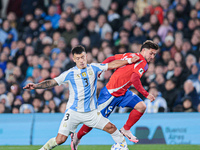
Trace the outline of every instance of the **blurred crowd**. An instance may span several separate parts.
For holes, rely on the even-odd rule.
[[[100,63],[108,57],[117,54],[121,54],[129,52],[134,53],[139,52],[142,44],[145,40],[152,40],[161,46],[154,62],[150,62],[148,70],[141,79],[144,88],[156,97],[155,101],[151,102],[131,87],[130,90],[137,94],[143,99],[147,106],[146,113],[169,112],[200,112],[200,25],[200,1],[195,1],[195,4],[191,4],[189,0],[111,0],[108,9],[103,8],[102,3],[106,0],[91,0],[91,6],[87,7],[84,0],[79,0],[76,5],[66,0],[0,0],[0,8],[1,12],[0,21],[0,113],[35,113],[39,112],[46,113],[65,112],[66,105],[69,97],[68,85],[57,86],[52,89],[23,90],[23,86],[31,82],[38,83],[47,79],[51,79],[57,76],[64,71],[76,65],[72,59],[71,48],[79,44],[84,45],[87,51],[87,55],[88,63],[96,62]],[[97,82],[98,93],[107,82],[112,74],[112,71],[106,71]],[[130,111],[128,108],[117,108],[115,112],[123,113]]]

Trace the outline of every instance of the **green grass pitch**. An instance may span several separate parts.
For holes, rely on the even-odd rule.
[[[148,145],[144,144],[146,145],[130,145],[128,146],[129,150],[200,150],[200,145],[160,145],[156,144]],[[110,150],[111,146],[112,145],[80,145],[78,148],[78,150]],[[40,146],[0,146],[0,150],[37,150],[42,147]],[[71,150],[70,146],[68,145],[62,145],[64,146],[59,146],[53,149],[56,150]]]

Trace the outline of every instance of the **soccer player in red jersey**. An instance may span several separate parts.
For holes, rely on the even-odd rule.
[[[119,54],[110,57],[106,59],[103,63],[107,63],[112,61],[122,59],[120,60],[125,60],[134,56],[138,56],[139,60],[135,63],[123,66],[119,68],[114,72],[106,86],[101,90],[100,95],[98,99],[98,107],[104,117],[108,117],[117,105],[118,106],[125,107],[129,107],[133,108],[129,115],[128,119],[124,126],[119,131],[125,136],[132,142],[137,143],[138,139],[131,133],[130,129],[141,117],[145,111],[146,106],[142,99],[138,96],[132,92],[127,89],[133,84],[136,89],[144,96],[153,102],[155,99],[155,97],[144,89],[140,80],[143,74],[147,71],[148,67],[148,62],[154,59],[158,49],[158,45],[152,41],[148,40],[143,43],[141,48],[140,53],[131,53]],[[83,125],[79,132],[71,135],[72,139],[71,146],[72,150],[76,150],[81,138],[93,128]]]

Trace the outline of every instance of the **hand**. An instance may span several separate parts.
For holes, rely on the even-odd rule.
[[[25,87],[22,88],[25,89],[32,90],[36,88],[36,84],[32,83],[28,83]]]
[[[133,58],[131,58],[132,63],[136,63],[140,58],[140,57],[135,55]]]
[[[147,96],[147,100],[148,98],[152,103],[155,99],[155,97],[151,94],[150,94]]]

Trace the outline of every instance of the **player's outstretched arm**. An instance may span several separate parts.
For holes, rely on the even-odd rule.
[[[55,86],[59,84],[53,79],[50,80],[46,80],[40,83],[36,84],[32,83],[28,83],[25,87],[22,88],[24,89],[32,90],[35,89],[41,89],[50,88]]]
[[[126,60],[115,60],[109,63],[108,64],[108,70],[115,69],[121,67],[125,65],[134,63],[138,61],[139,60],[139,56],[135,56],[131,58],[129,58]]]

